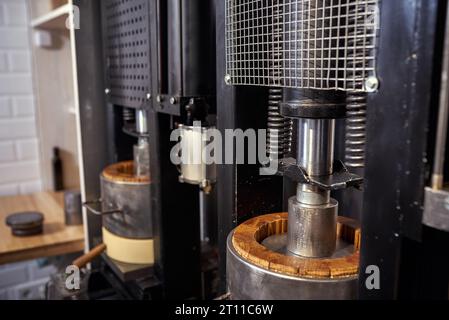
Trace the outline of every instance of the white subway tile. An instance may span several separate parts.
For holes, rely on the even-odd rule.
[[[0,196],[9,196],[18,195],[19,193],[19,186],[16,184],[0,184]]]
[[[0,27],[0,48],[29,48],[29,41],[28,37],[27,28],[23,27],[10,27],[12,28],[4,27]]]
[[[19,94],[32,94],[33,92],[32,79],[32,75],[3,74],[2,76],[0,73],[0,94],[8,95]],[[1,34],[0,37],[1,39]]]
[[[15,160],[16,160],[16,154],[13,142],[0,142],[0,163],[11,162]]]
[[[38,160],[38,144],[37,139],[32,139],[30,140],[20,140],[16,142],[18,160]]]
[[[33,138],[37,136],[36,129],[36,124],[34,119],[30,119],[0,119],[0,140],[7,140],[25,138]]]
[[[13,51],[9,53],[9,70],[13,72],[30,72],[31,70],[31,57],[28,51]]]
[[[4,73],[8,71],[8,61],[6,52],[0,52],[0,73]]]
[[[4,8],[6,24],[8,25],[12,25],[17,26],[15,25],[26,26],[27,24],[27,10],[26,5],[24,2],[18,1],[14,1],[16,2],[5,2],[4,4]]]
[[[25,194],[29,194],[38,192],[42,191],[42,183],[40,180],[36,180],[36,181],[20,183],[19,186],[20,194],[24,195]]]
[[[12,98],[12,102],[14,110],[14,115],[19,117],[28,116],[33,116],[35,113],[34,99],[31,95],[26,97],[16,97]]]
[[[0,164],[0,184],[7,183],[16,183],[24,181],[36,180],[40,178],[39,166],[37,161],[32,162],[28,162],[22,163],[23,162],[8,164]]]
[[[0,27],[4,25],[5,24],[5,20],[4,11],[3,3],[0,3]]]
[[[12,116],[10,99],[6,97],[0,97],[0,118],[4,118]]]

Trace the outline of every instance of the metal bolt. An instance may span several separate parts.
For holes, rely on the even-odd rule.
[[[224,78],[224,80],[227,85],[231,85],[232,81],[231,75],[227,74],[226,74]]]
[[[378,90],[379,86],[379,81],[377,77],[371,76],[372,77],[368,77],[365,82],[365,88],[367,91],[368,92],[374,92]]]
[[[151,97],[151,93],[147,93],[146,95],[146,99],[149,100],[150,100],[152,96]]]
[[[110,89],[108,88],[105,89],[105,94],[108,95],[110,94]]]
[[[156,99],[158,103],[161,103],[163,101],[163,97],[160,95],[158,95]]]
[[[169,101],[171,105],[172,104],[173,105],[177,103],[177,101],[176,97],[171,97]]]

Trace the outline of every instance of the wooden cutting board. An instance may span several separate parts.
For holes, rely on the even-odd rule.
[[[63,193],[47,192],[35,193],[37,194],[4,197],[0,197],[0,264],[8,263],[76,252],[84,250],[84,235],[83,226],[66,226],[64,220],[63,197]],[[44,214],[44,230],[43,234],[29,237],[17,237],[12,235],[11,230],[5,223],[5,219],[9,214],[22,211],[38,211]]]

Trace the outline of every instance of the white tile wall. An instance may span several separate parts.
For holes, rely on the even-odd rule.
[[[7,195],[22,194],[40,191],[42,187],[39,162],[38,142],[35,113],[35,98],[33,94],[32,69],[31,64],[32,59],[29,35],[29,22],[26,0],[0,0],[0,196]]]
[[[37,181],[27,182],[23,182],[19,184],[19,190],[21,194],[28,194],[37,192],[41,190],[42,190],[42,182],[39,180],[35,180]]]
[[[24,1],[17,1],[17,0],[10,3],[8,4],[4,7],[5,21],[7,25],[16,26],[20,26],[22,27],[27,25],[28,20],[26,2]],[[8,1],[3,1],[6,2]]]
[[[25,51],[11,51],[9,54],[9,65],[10,71],[15,72],[24,72],[28,73],[31,72],[31,57],[29,52]]]
[[[19,184],[1,184],[0,187],[0,196],[10,196],[19,194],[20,190],[19,188]]]
[[[7,97],[1,97],[0,95],[0,118],[6,117],[10,117],[11,115],[11,108],[10,99]]]
[[[15,150],[14,143],[10,141],[6,141],[8,142],[0,142],[0,162],[12,162],[16,160],[16,154]]]
[[[5,23],[5,18],[3,6],[0,6],[0,26],[4,25]]]
[[[34,116],[35,112],[34,97],[32,96],[24,96],[22,97],[16,97],[12,99],[12,100],[14,111],[15,116],[20,117]]]
[[[39,157],[38,156],[38,143],[37,139],[33,139],[29,140],[23,140],[16,142],[17,158],[19,160],[34,160]]]
[[[7,54],[3,52],[0,52],[0,72],[6,72],[8,69]]]

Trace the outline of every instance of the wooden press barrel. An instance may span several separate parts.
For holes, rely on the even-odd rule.
[[[345,244],[346,248],[332,257],[323,259],[313,259],[292,255],[285,252],[277,252],[268,248],[264,243],[269,237],[283,237],[287,231],[287,213],[265,215],[251,219],[240,225],[229,235],[227,245],[227,277],[229,291],[232,299],[280,299],[284,300],[301,299],[356,299],[359,258],[360,230],[356,223],[350,219],[339,217],[337,231],[338,243]]]
[[[134,174],[134,165],[133,161],[127,161],[114,164],[107,167],[101,174],[101,185],[102,211],[105,212],[117,210],[120,211],[110,214],[103,214],[103,240],[107,247],[107,255],[116,260],[129,263],[146,264],[153,263],[154,259],[152,219],[151,210],[151,184],[150,177],[146,176],[138,176]]]

